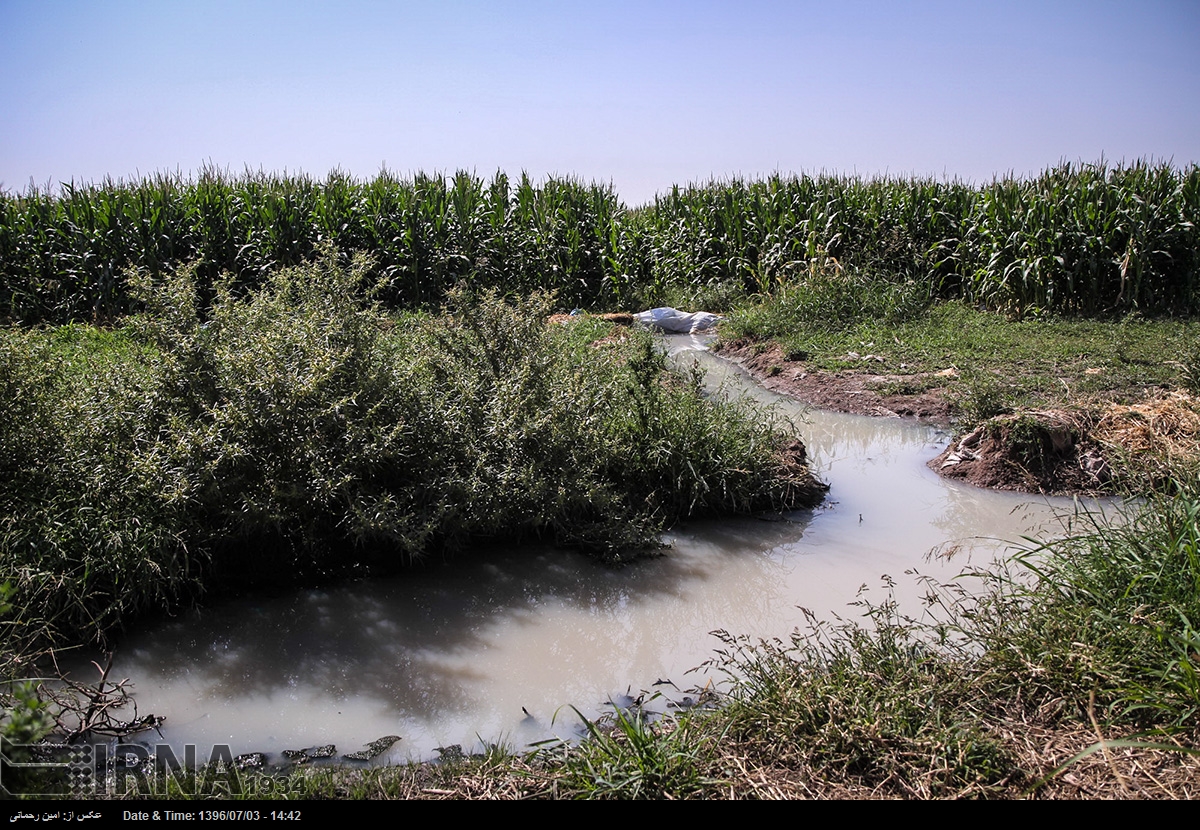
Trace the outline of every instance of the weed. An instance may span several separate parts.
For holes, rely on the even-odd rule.
[[[695,733],[689,715],[651,720],[643,705],[629,711],[618,708],[605,722],[589,720],[572,707],[587,731],[587,738],[575,748],[568,748],[563,759],[558,786],[570,796],[586,798],[678,798],[695,797],[719,782],[706,778],[703,772],[707,764],[708,740]]]
[[[959,386],[951,396],[953,404],[968,424],[978,423],[1011,411],[1010,394],[995,375],[988,371],[973,371],[964,373]]]
[[[785,360],[795,362],[799,362],[807,360],[811,357],[811,353],[807,349],[794,345],[786,346],[783,353]]]
[[[1060,541],[1028,547],[1017,560],[1039,577],[1039,604],[1030,606],[1030,632],[1049,625],[1060,626],[1056,649],[1020,640],[1009,644],[1037,649],[1036,666],[1053,654],[1075,669],[1070,672],[1056,671],[1049,675],[1085,684],[1070,695],[1076,701],[1094,688],[1104,703],[1119,716],[1147,726],[1161,724],[1179,728],[1193,723],[1200,710],[1200,675],[1197,671],[1197,627],[1200,623],[1200,491],[1196,482],[1182,484],[1175,495],[1157,496],[1110,522],[1088,513],[1081,516],[1082,529]]]
[[[908,376],[869,384],[869,388],[884,396],[899,395],[909,396],[922,394],[931,390],[944,387],[948,380],[943,377],[925,375],[923,376]]]
[[[1194,395],[1200,395],[1200,344],[1193,340],[1183,348],[1179,356],[1180,360],[1171,362],[1179,371],[1179,381],[1182,388]]]
[[[723,634],[721,665],[733,676],[733,700],[719,717],[727,720],[730,736],[759,758],[831,782],[851,782],[869,789],[886,783],[909,796],[930,797],[987,793],[1007,776],[1013,764],[999,740],[987,731],[964,656],[930,647],[924,628],[898,616],[891,601],[870,610],[870,628],[851,623],[828,625],[814,622],[808,633],[794,632],[790,642],[753,643]]]

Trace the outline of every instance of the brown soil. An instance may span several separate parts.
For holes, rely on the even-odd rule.
[[[602,313],[588,316],[607,321],[616,325],[625,326],[633,326],[634,318],[631,313]],[[580,319],[581,316],[563,313],[552,314],[548,319],[549,323],[565,324]]]
[[[1179,391],[1131,405],[1082,406],[1071,410],[1028,411],[992,418],[958,438],[928,465],[941,475],[985,488],[1045,494],[1081,494],[1111,491],[1131,478],[1153,486],[1181,466],[1200,465],[1200,400]],[[915,418],[947,426],[956,412],[944,386],[908,394],[887,391],[906,386],[919,390],[937,376],[953,379],[954,369],[932,374],[902,376],[872,373],[869,369],[833,372],[814,370],[801,361],[788,361],[778,344],[746,341],[720,343],[718,352],[741,365],[764,386],[817,408],[862,415]]]
[[[1101,446],[1093,437],[1084,413],[1053,410],[1001,416],[991,419],[955,441],[941,454],[929,462],[929,467],[944,477],[968,482],[974,485],[994,489],[1047,494],[1069,494],[1096,493],[1106,490],[1113,481],[1112,471]]]
[[[769,389],[787,395],[816,408],[855,414],[888,417],[909,417],[949,426],[953,407],[946,398],[944,389],[936,388],[915,394],[888,394],[880,390],[890,384],[902,382],[920,382],[926,375],[899,376],[873,373],[868,370],[832,372],[811,369],[802,362],[787,360],[778,344],[744,341],[721,342],[718,351],[722,356],[742,365],[756,380]]]

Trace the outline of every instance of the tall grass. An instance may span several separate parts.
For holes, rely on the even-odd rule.
[[[724,634],[718,662],[734,679],[730,703],[715,718],[732,743],[730,750],[772,770],[775,777],[798,780],[811,792],[853,790],[912,798],[976,797],[1003,791],[1017,769],[1014,754],[995,729],[995,716],[1006,704],[983,692],[967,658],[955,650],[932,647],[926,631],[898,614],[891,601],[873,609],[867,623],[814,624],[808,632],[795,631],[789,641],[753,642]]]
[[[990,651],[996,682],[1015,668],[1014,660],[1024,664],[1024,672],[1045,678],[1053,693],[1081,706],[1091,692],[1116,720],[1150,728],[1195,730],[1200,710],[1200,481],[1181,482],[1175,495],[1153,497],[1149,502],[1127,508],[1125,515],[1110,519],[1083,513],[1080,523],[1065,540],[1030,546],[1016,558],[1023,568],[1037,575],[1032,588],[1015,587],[1005,595],[1027,618],[1018,635],[981,625],[977,629],[993,647]]]
[[[641,703],[630,710],[620,709],[596,721],[589,720],[571,706],[586,728],[586,739],[577,746],[562,745],[557,752],[542,750],[543,760],[557,768],[553,780],[554,794],[574,798],[599,799],[647,799],[704,797],[707,789],[723,782],[706,774],[712,765],[717,738],[694,728],[696,724],[687,713],[657,718],[649,715]]]

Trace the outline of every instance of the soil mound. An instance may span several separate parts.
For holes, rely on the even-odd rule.
[[[1090,493],[1102,491],[1112,480],[1111,468],[1100,446],[1091,435],[1086,413],[1050,410],[999,416],[990,419],[953,443],[941,454],[929,462],[929,466],[943,476],[994,489],[1047,494]]]

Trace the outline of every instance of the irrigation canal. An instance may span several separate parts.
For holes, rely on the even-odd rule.
[[[808,411],[757,386],[736,367],[707,353],[702,339],[677,334],[665,342],[674,360],[701,362],[709,385],[728,394],[748,394],[798,422],[812,462],[831,486],[825,505],[775,520],[749,519],[697,522],[672,530],[667,555],[615,571],[571,552],[528,547],[484,551],[388,580],[367,581],[276,598],[246,600],[191,614],[125,641],[111,676],[133,678],[141,712],[168,716],[161,734],[142,737],[176,746],[226,744],[235,753],[262,751],[277,761],[282,750],[335,744],[339,754],[355,751],[385,734],[403,737],[381,761],[437,758],[436,748],[458,744],[469,752],[486,739],[521,747],[535,741],[576,735],[580,721],[569,705],[592,717],[645,691],[660,692],[659,709],[707,682],[708,674],[692,670],[714,656],[716,629],[760,638],[785,637],[807,623],[803,608],[822,618],[862,616],[855,599],[885,600],[889,575],[902,609],[919,616],[924,589],[913,572],[945,581],[970,565],[985,564],[1023,536],[1055,532],[1055,513],[1071,509],[1071,502],[982,490],[942,480],[925,466],[950,438],[943,430],[912,422]],[[958,551],[950,562],[928,554],[952,547]]]

